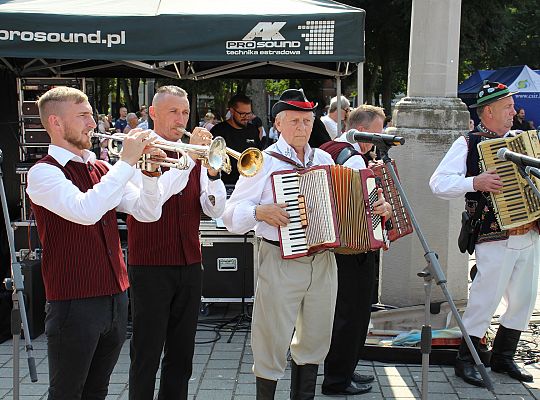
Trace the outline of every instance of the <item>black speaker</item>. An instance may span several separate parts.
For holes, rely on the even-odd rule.
[[[41,260],[29,260],[21,262],[21,272],[24,278],[24,291],[25,305],[31,340],[44,333],[45,307],[46,298],[45,297],[45,291],[41,273]]]
[[[202,294],[204,298],[212,299],[218,299],[247,298],[254,296],[254,240],[253,236],[247,237],[245,241],[243,236],[227,237],[212,237],[202,236],[201,241],[203,272],[203,277]]]

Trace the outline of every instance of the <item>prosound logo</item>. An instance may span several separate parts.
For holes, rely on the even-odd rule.
[[[226,41],[226,53],[229,55],[237,55],[241,54],[256,55],[260,54],[264,55],[273,54],[300,54],[301,41],[288,40],[279,32],[286,24],[286,22],[259,22],[244,36],[242,40],[236,41]]]
[[[118,33],[103,33],[99,30],[93,33],[71,32],[53,32],[4,30],[0,29],[0,41],[12,41],[35,42],[64,43],[75,43],[96,44],[105,45],[109,48],[113,46],[126,44],[126,36],[125,31],[121,31]]]

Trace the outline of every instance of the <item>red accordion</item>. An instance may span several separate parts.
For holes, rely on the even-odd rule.
[[[312,254],[327,249],[332,249],[339,254],[356,254],[378,249],[387,245],[384,229],[384,219],[373,213],[373,203],[378,200],[375,174],[369,169],[359,171],[338,165],[332,166],[318,166],[302,170],[279,171],[272,174],[272,180],[275,203],[288,203],[286,210],[289,214],[290,222],[287,226],[279,228],[279,239],[283,259],[296,258]]]

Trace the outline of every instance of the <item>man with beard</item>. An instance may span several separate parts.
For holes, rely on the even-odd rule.
[[[133,326],[130,355],[131,363],[129,374],[129,400],[152,400],[162,349],[164,353],[162,362],[158,399],[187,399],[189,380],[191,376],[197,321],[201,296],[202,274],[199,228],[201,211],[211,217],[220,217],[225,207],[226,193],[218,171],[205,168],[198,160],[195,166],[191,166],[187,185],[172,184],[164,188],[164,202],[161,219],[152,223],[140,223],[130,216],[127,220],[128,229],[129,263],[128,273],[131,286],[131,299]],[[190,111],[187,93],[177,86],[164,86],[159,88],[149,109],[149,114],[154,122],[154,132],[163,139],[175,142],[180,141],[189,118]],[[205,128],[198,127],[193,130],[190,140],[192,144],[209,144],[212,136]]]
[[[109,379],[125,339],[128,301],[127,297],[128,277],[121,250],[115,210],[126,212],[143,221],[154,221],[160,217],[160,192],[156,177],[140,176],[142,188],[130,182],[136,173],[134,166],[147,146],[152,143],[148,132],[134,131],[126,137],[119,161],[113,166],[96,159],[95,154],[88,150],[91,146],[89,134],[96,126],[87,96],[76,88],[58,87],[47,91],[38,101],[41,121],[51,138],[48,154],[29,170],[27,191],[36,220],[39,237],[43,247],[42,272],[47,301],[45,327],[48,345],[49,379],[49,400],[105,399],[108,389]]]
[[[254,125],[249,123],[253,117],[251,102],[250,98],[242,94],[236,94],[230,100],[228,105],[230,114],[230,118],[214,126],[210,131],[214,137],[220,136],[224,138],[229,148],[241,152],[250,147],[254,147],[262,149],[258,128]],[[232,170],[230,174],[223,176],[224,183],[234,185],[237,181],[239,177],[239,173],[237,169],[237,163],[235,159],[231,159]]]
[[[507,230],[501,229],[492,206],[486,199],[490,192],[497,193],[504,190],[501,179],[494,169],[482,172],[479,168],[479,155],[477,144],[483,141],[514,135],[511,129],[515,113],[512,94],[507,86],[498,82],[485,81],[477,95],[477,102],[469,107],[476,108],[480,122],[474,130],[459,137],[453,144],[431,177],[430,186],[434,194],[443,199],[450,199],[465,196],[465,207],[472,216],[478,207],[482,207],[479,232],[475,249],[477,272],[470,289],[468,304],[463,316],[463,323],[477,352],[481,347],[480,341],[489,327],[494,314],[503,296],[507,305],[505,312],[500,316],[500,324],[494,340],[490,365],[492,371],[507,374],[518,381],[533,382],[533,376],[515,363],[514,357],[522,331],[526,330],[534,307],[537,293],[540,247],[537,221]],[[468,383],[477,386],[485,385],[475,368],[475,364],[466,342],[462,339],[455,365],[455,374]]]

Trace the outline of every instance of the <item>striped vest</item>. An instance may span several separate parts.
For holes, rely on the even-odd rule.
[[[125,291],[129,286],[126,268],[121,250],[115,209],[109,210],[95,225],[82,225],[67,220],[43,207],[31,203],[36,220],[38,234],[43,248],[42,261],[42,272],[47,300],[66,300],[111,295]],[[69,180],[84,193],[97,184],[108,171],[106,165],[98,161],[93,165],[70,161],[63,167],[52,157],[48,155],[38,162],[53,165],[60,169]]]
[[[200,183],[201,165],[198,161],[189,176],[188,185],[179,193],[174,195],[163,204],[161,217],[157,222],[146,223],[140,222],[131,216],[127,217],[128,235],[128,265],[133,266],[180,266],[198,263],[202,261],[199,237],[199,230],[201,210],[200,197],[201,190]]]

